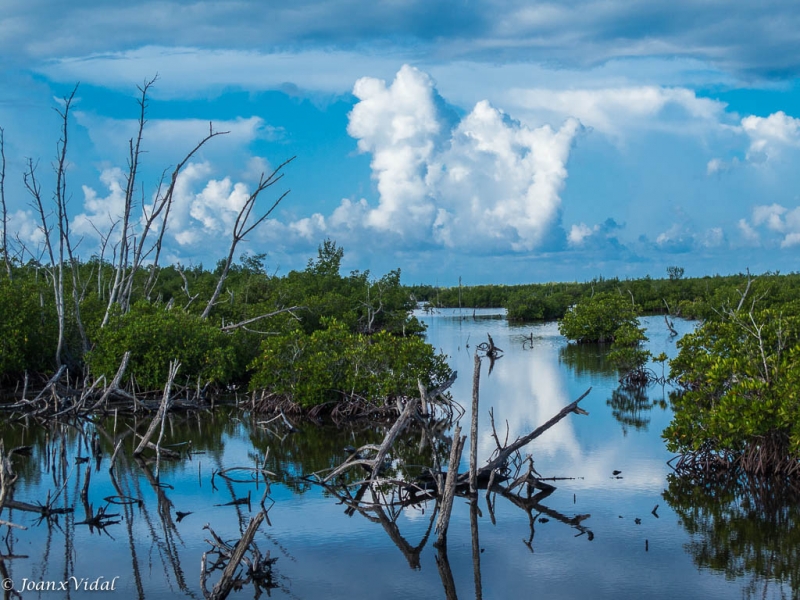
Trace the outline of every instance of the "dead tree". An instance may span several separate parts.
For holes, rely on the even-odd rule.
[[[56,202],[59,236],[59,275],[61,291],[63,297],[63,265],[65,248],[70,265],[72,278],[72,291],[74,316],[84,352],[88,352],[89,348],[88,340],[81,317],[80,306],[80,282],[79,265],[74,255],[69,226],[69,218],[67,212],[66,172],[67,162],[68,130],[69,111],[78,88],[77,84],[71,94],[64,98],[64,110],[55,109],[61,118],[62,124],[61,128],[62,136],[58,145],[59,150],[56,168],[56,183],[55,198]]]
[[[252,224],[248,224],[257,199],[261,192],[274,185],[283,178],[282,169],[296,157],[292,157],[281,164],[267,177],[262,173],[258,185],[242,206],[238,214],[232,230],[232,239],[227,257],[216,287],[201,317],[207,319],[221,292],[232,262],[237,245],[252,231],[267,219],[289,192],[288,190],[281,195],[264,214],[256,219]]]
[[[125,200],[122,218],[122,227],[113,283],[111,289],[106,310],[101,327],[107,324],[113,306],[116,302],[124,311],[130,307],[133,290],[133,281],[145,258],[153,254],[149,275],[144,287],[144,295],[148,296],[154,285],[169,215],[178,178],[185,165],[208,141],[217,136],[230,133],[226,131],[214,131],[213,125],[209,123],[209,132],[177,165],[173,171],[167,188],[162,192],[163,177],[150,210],[142,202],[142,227],[137,236],[133,229],[131,214],[133,210],[141,148],[150,88],[156,83],[157,76],[137,88],[140,92],[137,136],[129,141],[129,153]],[[151,247],[147,247],[148,235],[157,224],[159,235]]]
[[[438,548],[446,546],[446,536],[453,504],[456,492],[458,473],[458,468],[466,436],[461,436],[461,429],[459,424],[456,425],[453,435],[453,440],[447,474],[442,483],[441,473],[439,476],[438,488],[441,499],[441,507],[439,513],[439,518],[436,529],[438,536],[437,540],[433,545]]]
[[[149,212],[143,203],[142,208],[142,214],[144,223],[137,246],[135,247],[133,261],[125,290],[124,299],[125,307],[129,306],[132,293],[133,276],[140,268],[143,262],[149,254],[156,253],[148,277],[148,281],[145,287],[145,296],[149,295],[151,285],[155,285],[155,274],[159,263],[164,233],[166,229],[178,175],[185,164],[204,144],[214,137],[221,135],[226,135],[229,131],[214,131],[211,122],[209,128],[209,133],[183,160],[176,168],[171,177],[170,184],[164,195],[157,194],[155,202]],[[163,214],[157,241],[150,247],[146,249],[146,243],[148,236],[156,221]]]
[[[477,492],[477,448],[478,426],[479,396],[479,390],[481,359],[477,352],[474,355],[473,392],[470,437],[470,466],[469,474],[470,494],[474,496]]]
[[[0,249],[3,255],[5,265],[8,277],[12,278],[11,262],[9,257],[7,231],[8,216],[5,198],[5,189],[4,185],[6,168],[6,161],[4,147],[4,129],[0,126],[0,209],[2,212],[2,245]]]
[[[478,480],[488,480],[494,471],[499,471],[505,468],[511,456],[520,449],[532,441],[540,436],[568,415],[573,413],[583,415],[588,415],[588,413],[577,405],[591,392],[591,387],[577,399],[565,407],[549,420],[528,434],[519,438],[510,444],[498,449],[496,456],[490,460],[487,464],[479,469],[477,473]],[[461,476],[461,483],[466,484],[469,477]]]
[[[212,546],[212,550],[203,553],[201,560],[201,572],[200,579],[201,589],[206,600],[224,600],[233,589],[238,589],[249,582],[253,582],[256,587],[257,597],[261,587],[271,588],[276,586],[272,581],[272,567],[278,558],[271,558],[269,551],[263,558],[254,541],[255,534],[266,516],[266,512],[262,510],[257,513],[250,522],[241,539],[233,545],[222,540],[208,524],[203,528],[210,533],[213,540],[205,540]],[[207,588],[207,580],[210,572],[221,567],[225,565],[220,579],[213,587],[210,592]],[[236,576],[243,561],[247,567],[247,577]],[[208,569],[208,554],[217,554],[217,561]],[[249,550],[252,557],[246,556]]]
[[[127,270],[128,264],[130,219],[133,203],[133,198],[141,151],[141,144],[144,126],[146,122],[145,115],[147,103],[147,91],[155,83],[156,77],[151,80],[145,82],[143,87],[138,87],[141,93],[141,97],[139,101],[140,111],[136,141],[132,137],[129,141],[129,168],[127,176],[124,206],[122,218],[122,226],[118,260],[115,272],[115,279],[109,301],[109,309],[118,298],[124,311],[128,305],[121,292],[129,275],[132,281],[133,273],[128,274]],[[105,317],[102,325],[106,323]],[[106,317],[109,315],[107,308]]]
[[[153,445],[150,441],[157,427],[161,424],[163,430],[163,422],[172,400],[171,395],[171,388],[175,377],[180,366],[179,361],[173,361],[170,365],[168,379],[165,386],[162,400],[157,413],[140,442],[133,454],[136,458],[141,455],[145,448],[155,448],[160,458],[161,451],[159,438],[159,445]]]
[[[63,289],[63,277],[56,276],[57,264],[50,236],[53,227],[48,222],[41,196],[41,187],[36,178],[36,170],[38,165],[32,159],[28,159],[28,170],[24,173],[23,180],[26,187],[34,201],[33,207],[38,213],[40,221],[40,229],[43,235],[44,244],[49,260],[49,266],[44,269],[52,281],[58,324],[58,338],[55,356],[57,365],[62,366],[61,358],[64,341],[64,333],[65,323]]]
[[[64,269],[65,259],[69,260],[72,275],[73,289],[74,314],[84,350],[88,350],[88,343],[80,314],[79,279],[78,264],[75,259],[70,235],[67,208],[66,178],[69,113],[77,90],[77,86],[63,99],[64,105],[63,110],[55,109],[61,118],[61,137],[57,145],[58,151],[57,160],[54,166],[56,174],[56,187],[54,193],[56,213],[56,225],[58,236],[58,252],[57,261],[51,237],[54,226],[49,224],[41,194],[41,187],[36,178],[37,164],[32,159],[28,159],[28,168],[23,177],[24,183],[34,201],[33,207],[38,213],[46,251],[50,262],[47,271],[52,281],[59,333],[56,351],[56,363],[61,366],[66,323],[64,289]]]

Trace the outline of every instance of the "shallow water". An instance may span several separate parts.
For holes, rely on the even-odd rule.
[[[487,411],[492,408],[499,436],[511,440],[537,427],[591,386],[592,391],[581,404],[589,416],[571,415],[527,447],[541,476],[558,477],[557,490],[530,514],[501,497],[495,498],[493,523],[483,494],[479,500],[478,530],[480,587],[477,591],[468,502],[456,498],[448,535],[447,556],[457,597],[510,598],[667,598],[792,597],[798,578],[793,536],[797,508],[779,507],[772,522],[744,510],[746,527],[720,527],[732,519],[742,499],[718,496],[704,506],[704,498],[669,481],[668,454],[659,435],[669,421],[668,390],[655,385],[639,396],[621,393],[601,347],[567,345],[554,323],[511,327],[497,311],[446,311],[418,316],[428,324],[428,340],[450,357],[451,366],[460,372],[452,396],[469,408],[474,348],[490,334],[504,353],[488,374],[488,360],[482,363],[478,450],[482,463],[495,448]],[[77,506],[74,514],[41,521],[31,513],[5,510],[2,517],[28,527],[25,531],[14,530],[0,546],[0,553],[28,556],[5,562],[17,590],[27,581],[116,580],[111,595],[122,598],[203,597],[199,585],[201,555],[209,548],[206,522],[224,539],[238,539],[262,496],[264,482],[231,483],[211,474],[227,467],[256,465],[270,449],[266,467],[276,474],[271,486],[269,520],[255,537],[262,551],[277,556],[275,597],[344,598],[446,597],[430,529],[434,505],[404,509],[396,517],[374,522],[357,513],[350,517],[336,499],[297,477],[339,464],[347,456],[343,447],[380,442],[385,430],[351,426],[338,430],[302,424],[300,433],[287,435],[277,422],[264,427],[242,410],[172,415],[164,434],[169,443],[192,442],[191,460],[161,462],[157,485],[155,466],[137,463],[124,452],[117,458],[116,489],[108,473],[112,437],[126,431],[126,424],[111,417],[97,424],[104,455],[97,470],[94,463],[76,465],[75,456],[89,456],[89,439],[67,424],[48,435],[40,428],[4,425],[4,446],[34,445],[34,456],[14,459],[20,477],[14,499],[39,503],[68,481],[54,506]],[[118,492],[143,500],[142,505],[108,506],[120,522],[98,532],[78,523],[85,518],[79,498],[88,465],[91,473],[88,500],[95,510]],[[652,353],[676,354],[675,339],[669,337],[662,318],[645,318]],[[70,581],[67,592],[25,592],[23,597],[98,597]],[[762,555],[786,563],[784,571],[746,558]],[[403,452],[412,457],[419,436],[404,441]],[[252,504],[220,507],[250,493]],[[231,597],[254,597],[250,585]],[[691,331],[693,323],[677,321],[680,333]],[[177,522],[176,511],[193,513]],[[584,533],[572,526],[577,515]]]

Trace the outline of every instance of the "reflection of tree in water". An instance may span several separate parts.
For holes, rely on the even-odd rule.
[[[667,404],[663,398],[656,400],[650,400],[647,386],[618,386],[607,401],[607,405],[612,408],[612,415],[622,426],[623,434],[627,435],[630,426],[637,430],[647,430],[650,420],[650,412],[655,405],[666,410]]]
[[[723,572],[728,579],[749,577],[750,581],[745,590],[746,597],[766,597],[771,590],[772,596],[798,597],[800,591],[800,494],[782,482],[732,482],[705,486],[672,475],[668,476],[668,488],[663,495],[667,502],[678,515],[683,526],[693,538],[685,547],[697,566]]]
[[[617,368],[606,358],[611,345],[590,343],[582,344],[569,343],[559,349],[559,362],[568,366],[577,376],[588,375],[599,375],[617,378]]]
[[[311,485],[305,478],[311,474],[332,469],[345,461],[349,455],[348,448],[353,449],[369,444],[380,444],[392,423],[377,425],[365,420],[352,422],[341,428],[304,423],[298,424],[300,431],[286,435],[286,431],[278,426],[260,429],[255,427],[249,432],[255,451],[262,456],[269,448],[269,462],[267,468],[276,474],[276,482],[282,483],[295,492],[302,493],[310,489]],[[406,431],[399,436],[393,447],[393,455],[397,460],[392,468],[384,472],[384,476],[409,477],[417,476],[423,465],[429,464],[431,453],[428,439],[418,432]],[[435,450],[440,459],[446,459],[449,451],[449,437],[437,434],[434,438]],[[365,472],[358,470],[342,474],[345,482],[352,483],[364,478]]]

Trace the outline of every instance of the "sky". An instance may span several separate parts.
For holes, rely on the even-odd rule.
[[[165,260],[210,267],[227,254],[235,216],[262,176],[294,156],[277,183],[260,194],[254,216],[289,191],[270,218],[250,234],[236,252],[264,253],[271,273],[304,267],[327,237],[346,249],[342,270],[368,270],[376,276],[400,267],[403,283],[468,284],[588,280],[597,277],[665,277],[667,266],[683,266],[686,276],[797,270],[800,236],[800,9],[793,1],[730,2],[719,0],[568,0],[556,3],[521,0],[348,0],[275,3],[252,0],[72,1],[4,0],[0,5],[0,127],[4,128],[5,180],[9,245],[27,259],[41,252],[43,234],[22,179],[31,159],[50,206],[63,100],[78,85],[69,120],[67,187],[72,234],[81,258],[96,256],[123,206],[130,140],[136,132],[141,87],[150,79],[140,172],[136,180],[133,235],[141,234],[142,210],[153,204],[163,173],[169,175],[210,129],[229,132],[205,144],[181,169],[165,237]],[[119,226],[111,231],[105,257],[112,253]]]

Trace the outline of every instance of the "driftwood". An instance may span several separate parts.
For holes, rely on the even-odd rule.
[[[100,398],[88,411],[92,412],[104,404],[108,399],[112,392],[120,393],[119,384],[128,364],[130,357],[130,351],[126,351],[124,354],[118,370],[113,379]]]
[[[66,365],[61,365],[55,375],[50,379],[46,385],[38,395],[34,399],[32,403],[38,402],[61,378],[66,371]]]
[[[406,426],[410,420],[419,403],[419,399],[413,398],[407,402],[403,411],[388,432],[380,446],[368,445],[363,446],[351,455],[346,461],[322,478],[322,482],[326,483],[354,466],[361,465],[368,468],[371,472],[371,482],[375,479],[385,459],[388,452],[396,438]],[[377,451],[374,459],[365,459],[362,454],[367,451]]]
[[[140,456],[146,447],[149,447],[150,439],[155,432],[156,428],[162,423],[169,408],[171,401],[170,393],[173,382],[181,363],[177,361],[173,361],[170,365],[168,380],[165,386],[162,400],[157,413],[151,422],[145,434],[137,447],[134,451],[134,456]],[[160,448],[157,447],[157,451],[160,453]]]
[[[269,552],[263,559],[252,539],[266,516],[265,511],[260,511],[250,522],[241,539],[233,546],[222,540],[208,524],[203,528],[208,530],[213,540],[205,540],[212,546],[212,550],[203,553],[201,560],[201,571],[200,582],[204,597],[208,600],[224,600],[235,587],[240,587],[249,581],[254,581],[259,592],[261,585],[268,588],[273,587],[271,569],[277,558],[270,558]],[[226,563],[220,580],[215,584],[210,592],[206,589],[209,572],[221,567],[222,563]],[[243,561],[247,566],[248,577],[244,580],[235,575]],[[208,556],[213,553],[219,555],[216,561],[209,570],[208,563]],[[252,559],[246,556],[248,550],[252,553]]]
[[[365,445],[355,451],[344,462],[320,479],[320,483],[327,483],[350,468],[360,465],[367,469],[371,474],[370,481],[374,482],[392,445],[398,436],[414,418],[421,422],[417,409],[421,405],[431,406],[433,401],[437,398],[446,398],[444,393],[455,381],[457,373],[453,372],[450,378],[432,390],[426,390],[423,384],[418,381],[420,392],[420,398],[412,398],[407,400],[395,422],[387,433],[380,446],[371,445]],[[452,415],[453,408],[456,403],[447,401],[444,405],[446,410]],[[365,458],[365,452],[376,452],[375,457],[371,459]],[[423,407],[422,414],[426,416],[427,412]]]
[[[221,326],[221,331],[225,332],[229,332],[239,328],[246,328],[246,326],[262,319],[278,315],[287,312],[292,315],[295,319],[299,320],[299,317],[296,316],[293,311],[304,309],[307,310],[307,307],[301,306],[291,306],[293,307],[284,308],[268,313],[244,320],[238,323],[225,325]]]

